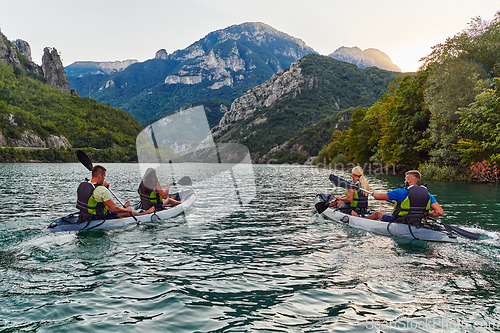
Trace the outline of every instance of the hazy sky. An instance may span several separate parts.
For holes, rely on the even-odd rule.
[[[329,1],[325,0],[167,0],[87,0],[83,1],[71,0],[0,0],[0,29],[9,40],[24,39],[31,45],[33,61],[40,65],[44,47],[55,47],[60,53],[65,66],[77,61],[110,61],[132,59],[143,61],[154,58],[156,51],[163,48],[170,53],[188,46],[213,31],[244,22],[263,22],[283,32],[301,39],[320,54],[328,55],[341,46],[378,49],[384,52],[404,71],[416,71],[419,66],[419,59],[430,53],[431,47],[462,31],[473,18],[479,16],[486,20],[491,20],[500,8],[499,0],[422,0],[418,1],[386,0]]]

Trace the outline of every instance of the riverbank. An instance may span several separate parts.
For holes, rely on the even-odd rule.
[[[137,162],[137,155],[135,147],[121,147],[114,149],[75,148],[53,148],[31,149],[8,147],[2,147],[0,150],[0,163],[31,163],[35,162],[50,163],[71,163],[78,162],[76,151],[80,149],[84,151],[94,162],[107,162],[111,163],[122,162],[122,163]]]

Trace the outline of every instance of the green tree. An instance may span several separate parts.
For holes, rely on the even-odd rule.
[[[457,128],[460,138],[458,145],[458,149],[464,158],[465,163],[485,161],[500,163],[500,78],[495,78],[494,81],[493,89],[483,89],[481,93],[476,96],[475,102],[471,103],[469,107],[460,109],[463,118]],[[481,84],[478,88],[482,88]]]

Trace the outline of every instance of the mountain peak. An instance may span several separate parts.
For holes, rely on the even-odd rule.
[[[342,46],[332,53],[329,56],[334,58],[338,60],[354,64],[361,68],[365,68],[374,66],[379,68],[399,72],[403,72],[398,66],[394,64],[387,54],[377,49],[369,48],[363,51],[358,47],[346,47]]]
[[[184,60],[200,56],[211,49],[217,44],[221,44],[230,40],[245,42],[250,42],[264,48],[273,54],[288,57],[294,61],[309,53],[316,53],[312,48],[308,46],[300,39],[289,35],[261,22],[246,22],[240,24],[234,25],[211,32],[201,39],[187,47],[186,49],[176,51],[168,56],[172,59],[180,59]]]

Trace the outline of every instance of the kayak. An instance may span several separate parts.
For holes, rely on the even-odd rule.
[[[191,189],[178,192],[180,200],[185,200],[181,204],[169,207],[160,211],[154,213],[135,216],[136,220],[131,216],[119,218],[88,220],[78,222],[79,216],[79,212],[73,213],[52,222],[41,231],[46,232],[54,232],[80,230],[112,229],[125,227],[137,224],[138,223],[156,221],[171,218],[180,214],[188,209],[193,205],[197,198],[197,192]],[[139,211],[138,207],[133,207],[133,211]]]
[[[456,236],[439,225],[434,224],[427,226],[418,227],[408,224],[367,219],[362,217],[358,217],[347,214],[333,208],[328,208],[321,213],[321,214],[332,220],[357,228],[383,235],[414,239],[429,241],[456,243],[458,238]]]

